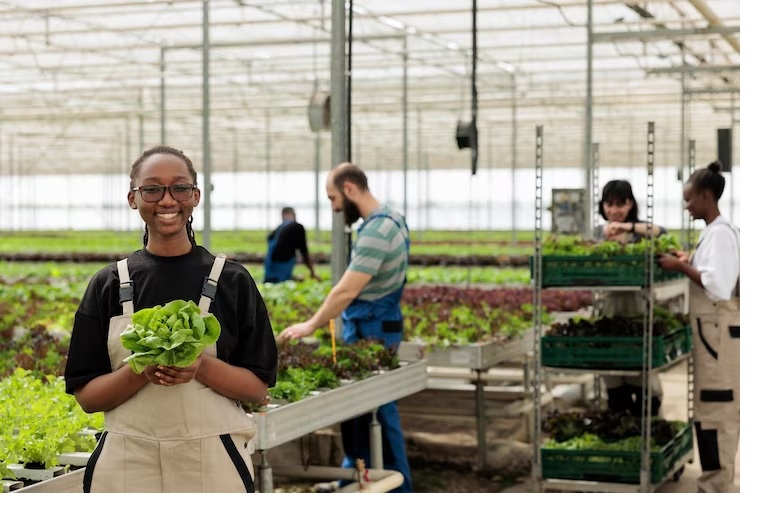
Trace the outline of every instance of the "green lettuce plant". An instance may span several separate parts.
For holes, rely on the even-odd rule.
[[[47,468],[57,465],[60,453],[77,451],[92,452],[97,444],[93,435],[81,433],[82,429],[89,428],[102,431],[104,424],[103,413],[88,414],[83,411],[74,397],[65,393],[65,380],[61,377],[47,376],[43,379],[34,376],[31,371],[18,368],[8,377],[0,381],[0,420],[4,420],[0,427],[0,478],[14,478],[13,473],[6,466],[16,463],[33,464],[40,468]]]
[[[166,305],[143,309],[133,314],[131,323],[120,335],[123,346],[134,353],[125,359],[135,373],[141,374],[148,365],[156,365],[186,367],[194,363],[205,347],[215,343],[220,335],[221,327],[216,317],[212,315],[203,317],[199,308],[193,301],[185,301],[180,299],[167,303]]]

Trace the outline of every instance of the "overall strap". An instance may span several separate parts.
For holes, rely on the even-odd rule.
[[[124,315],[132,315],[134,312],[134,305],[133,301],[134,293],[133,282],[130,278],[127,263],[127,259],[122,259],[117,262],[117,266],[120,284],[119,287],[119,301],[122,306]]]
[[[358,234],[360,234],[361,230],[365,227],[367,223],[375,218],[386,217],[393,221],[397,225],[400,230],[402,235],[402,230],[405,229],[406,233],[405,242],[407,258],[407,262],[410,263],[410,232],[406,222],[404,228],[392,215],[385,213],[377,213],[379,214],[372,215],[369,219],[364,221],[361,225],[358,230]],[[407,272],[403,282],[403,288],[407,281]]]
[[[226,254],[219,254],[216,257],[213,265],[210,274],[205,278],[201,296],[198,305],[202,313],[208,313],[212,301],[214,300],[220,275],[226,260]]]

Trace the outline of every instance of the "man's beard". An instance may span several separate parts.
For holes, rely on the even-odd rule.
[[[344,204],[343,207],[344,218],[346,226],[350,226],[356,222],[361,217],[360,212],[357,206],[345,196],[343,195]]]

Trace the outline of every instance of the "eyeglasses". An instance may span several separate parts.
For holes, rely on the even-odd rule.
[[[189,184],[177,184],[169,186],[161,185],[148,185],[132,188],[131,191],[139,191],[143,200],[146,202],[158,202],[164,197],[166,189],[168,189],[172,198],[178,202],[189,200],[192,197],[197,186]]]

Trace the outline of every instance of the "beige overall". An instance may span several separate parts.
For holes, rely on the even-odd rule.
[[[735,460],[739,440],[740,418],[740,340],[740,309],[738,281],[737,288],[731,299],[717,302],[710,299],[703,288],[691,281],[690,288],[690,318],[693,332],[694,350],[694,382],[695,386],[694,417],[702,474],[698,479],[698,490],[704,492],[730,492],[734,478]]]
[[[87,465],[84,478],[84,492],[254,492],[252,459],[245,447],[255,434],[254,424],[237,403],[193,379],[188,383],[172,386],[165,386],[148,383],[124,403],[105,413],[105,430]],[[121,303],[125,314],[111,318],[109,327],[108,348],[113,372],[127,364],[122,360],[131,354],[121,345],[120,334],[132,320],[133,302],[128,300]],[[215,288],[226,257],[217,257],[207,281]],[[121,287],[130,284],[126,259],[118,263]],[[203,294],[198,305],[204,315],[208,314],[211,299]],[[202,351],[212,356],[216,355],[215,344]]]

